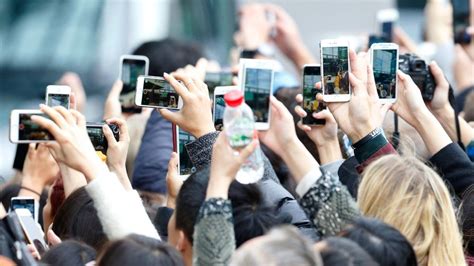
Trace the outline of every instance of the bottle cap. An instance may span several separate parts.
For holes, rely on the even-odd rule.
[[[243,93],[239,90],[232,90],[224,95],[224,99],[226,104],[231,107],[236,107],[241,105],[243,101]]]

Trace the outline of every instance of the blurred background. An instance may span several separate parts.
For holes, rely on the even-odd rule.
[[[37,109],[39,103],[43,103],[47,84],[55,83],[65,72],[72,71],[80,76],[87,94],[87,105],[85,113],[88,121],[101,121],[105,97],[119,74],[119,56],[129,53],[140,44],[146,41],[170,37],[197,42],[205,47],[208,57],[217,61],[224,66],[229,64],[229,50],[233,45],[232,37],[237,27],[237,12],[239,5],[255,1],[241,0],[127,0],[0,0],[0,175],[8,179],[13,173],[12,167],[16,145],[9,143],[9,117],[11,109]],[[424,21],[423,10],[426,1],[417,0],[267,0],[281,6],[295,19],[306,44],[317,58],[319,39],[339,37],[345,35],[353,36],[356,43],[359,37],[375,31],[376,23],[375,14],[380,9],[398,7],[400,14],[399,24],[415,42],[421,41]]]

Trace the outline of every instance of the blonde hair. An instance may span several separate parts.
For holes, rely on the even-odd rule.
[[[361,212],[366,216],[378,218],[398,229],[412,243],[419,265],[465,265],[461,236],[456,219],[455,213],[448,190],[443,182],[436,172],[414,157],[387,155],[374,162],[365,170],[358,192],[358,202]]]

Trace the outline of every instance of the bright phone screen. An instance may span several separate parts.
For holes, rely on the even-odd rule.
[[[324,73],[323,82],[324,94],[332,95],[335,94],[349,94],[349,88],[348,57],[348,49],[347,45],[342,47],[322,47],[323,69],[323,75]]]
[[[327,106],[322,102],[316,101],[316,96],[318,93],[322,93],[322,90],[315,88],[315,84],[321,81],[321,75],[319,66],[309,66],[304,68],[303,83],[303,108],[306,112],[307,116],[303,118],[303,124],[309,125],[312,124],[319,124],[324,123],[324,119],[317,119],[312,116],[312,112],[318,112],[324,110]]]
[[[188,133],[180,129],[178,133],[179,137],[179,146],[178,148],[180,163],[179,162],[180,167],[179,171],[180,175],[189,175],[195,172],[196,170],[192,163],[186,148],[185,147],[186,144],[195,140],[195,138]]]
[[[244,89],[245,93],[245,103],[252,109],[254,116],[255,122],[261,122],[265,123],[268,122],[269,110],[269,99],[271,90],[272,80],[272,70],[268,69],[245,68],[245,85]]]
[[[36,220],[35,213],[35,208],[34,199],[13,199],[11,203],[11,210],[13,211],[17,209],[28,209],[32,215],[34,220],[35,218]]]
[[[48,97],[47,101],[49,106],[53,107],[58,106],[62,106],[67,109],[68,109],[69,101],[69,95],[67,94],[58,94],[51,93],[47,95],[49,96]]]
[[[171,86],[166,80],[156,79],[151,79],[145,78],[143,87],[142,102],[143,105],[156,106],[170,108],[178,108],[178,101],[179,95]]]
[[[383,50],[375,49],[373,52],[373,70],[376,86],[377,91],[380,99],[392,99],[396,97],[396,80],[397,62],[398,58],[396,49],[387,50]]]
[[[223,130],[223,119],[225,107],[225,104],[224,95],[215,95],[214,112],[214,125],[216,130],[221,131]]]
[[[122,66],[122,77],[123,87],[120,96],[120,100],[122,107],[124,111],[129,111],[137,108],[135,105],[135,96],[137,80],[138,76],[147,74],[145,72],[146,62],[143,60],[128,59],[124,59]]]
[[[33,115],[37,115],[46,117],[46,115],[42,114],[30,114],[22,113],[24,114],[19,114],[18,138],[20,141],[35,140],[52,140],[54,139],[52,135],[45,129],[42,128],[38,125],[32,122],[31,117]]]

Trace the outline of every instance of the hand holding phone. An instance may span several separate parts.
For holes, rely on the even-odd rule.
[[[303,99],[299,101],[304,110],[306,114],[301,118],[303,125],[325,125],[325,119],[320,119],[314,118],[313,113],[317,113],[325,109],[326,109],[326,104],[317,100],[315,96],[319,93],[323,93],[321,89],[315,87],[316,83],[321,82],[321,78],[320,65],[305,65],[303,68]]]
[[[320,44],[321,54],[321,66],[323,93],[323,98],[324,102],[346,102],[351,100],[351,85],[349,81],[349,73],[351,72],[349,56],[349,42],[345,40],[341,40],[322,40]]]
[[[184,131],[177,126],[176,126],[173,133],[174,135],[173,140],[175,141],[173,145],[174,149],[178,156],[177,163],[178,174],[182,179],[186,179],[190,175],[196,171],[196,169],[193,164],[187,151],[185,145],[195,140],[193,136],[187,132]]]
[[[87,123],[86,127],[88,135],[93,146],[96,151],[101,151],[104,155],[107,154],[108,146],[108,142],[104,133],[105,127],[104,129],[104,125],[107,125],[115,140],[118,141],[120,137],[119,127],[118,126],[114,124],[96,123]]]
[[[44,234],[39,225],[35,222],[28,209],[16,209],[15,212],[17,214],[20,224],[28,242],[30,244],[36,249],[37,253],[41,256],[44,252],[48,250],[48,246],[44,239]]]

